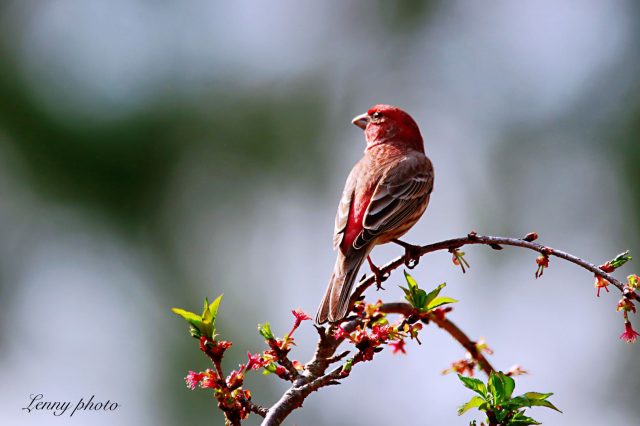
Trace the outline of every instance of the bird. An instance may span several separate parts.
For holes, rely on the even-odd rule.
[[[334,268],[326,291],[317,311],[316,324],[336,323],[347,317],[352,288],[361,265],[366,258],[379,286],[381,281],[380,269],[374,265],[369,255],[375,246],[391,242],[397,243],[405,248],[405,263],[411,258],[417,263],[415,252],[417,247],[399,240],[422,216],[428,205],[434,182],[434,172],[431,160],[425,155],[423,139],[418,126],[412,117],[399,107],[377,103],[365,113],[355,117],[351,122],[364,131],[366,146],[363,157],[355,164],[347,178],[337,210],[333,241],[333,248],[338,252]]]

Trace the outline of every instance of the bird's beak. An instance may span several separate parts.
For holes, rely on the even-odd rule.
[[[364,113],[352,119],[352,123],[357,126],[364,130],[369,122],[370,118],[368,114]]]

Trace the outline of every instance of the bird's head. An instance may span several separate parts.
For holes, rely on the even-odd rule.
[[[420,151],[424,151],[423,141],[418,126],[411,116],[400,108],[390,105],[378,104],[369,109],[366,113],[353,118],[352,123],[364,130],[368,148],[377,145],[384,143],[391,143],[403,145]]]

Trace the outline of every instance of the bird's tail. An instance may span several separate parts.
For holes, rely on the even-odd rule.
[[[316,324],[322,324],[328,321],[332,323],[339,321],[346,316],[349,305],[351,291],[361,265],[368,255],[371,250],[365,249],[352,252],[346,258],[339,249],[338,254],[334,269],[324,297],[318,309],[316,320]]]

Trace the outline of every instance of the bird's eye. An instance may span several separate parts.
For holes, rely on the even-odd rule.
[[[377,120],[381,118],[382,116],[383,115],[379,112],[376,112],[372,114],[372,118],[375,120]]]

